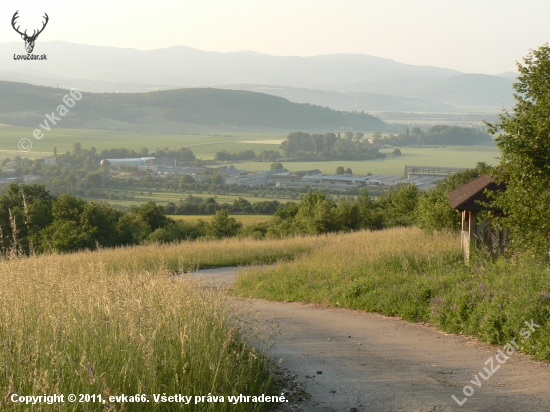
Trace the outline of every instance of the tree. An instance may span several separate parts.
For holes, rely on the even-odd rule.
[[[343,229],[347,231],[356,230],[360,228],[361,220],[361,216],[359,204],[358,202],[344,201],[338,202],[337,210],[338,218]]]
[[[173,223],[172,219],[167,218],[165,214],[164,209],[161,205],[157,205],[154,201],[149,201],[143,205],[137,206],[134,205],[130,207],[130,215],[138,216],[144,221],[148,224],[152,231],[156,230],[157,228],[166,226],[169,223]]]
[[[181,189],[185,187],[184,185],[189,184],[195,183],[195,180],[192,175],[186,174],[182,176],[179,181],[179,188]]]
[[[393,158],[394,157],[397,157],[402,155],[402,152],[399,150],[401,149],[395,148],[392,153]]]
[[[411,184],[403,184],[396,189],[388,191],[381,196],[378,202],[378,208],[383,210],[384,226],[388,227],[401,226],[410,226],[417,222],[416,211],[420,194],[418,186]]]
[[[344,133],[343,138],[344,139],[352,141],[350,140],[352,140],[354,135],[351,131],[348,131]]]
[[[318,154],[322,151],[323,145],[323,135],[319,134],[314,134],[312,135],[311,136],[312,141],[313,140],[315,148],[315,153]]]
[[[361,142],[364,137],[364,134],[360,132],[356,132],[353,136],[353,141],[356,142]]]
[[[112,247],[118,245],[120,241],[117,231],[113,230],[117,225],[120,218],[122,217],[123,213],[115,209],[106,203],[87,202],[80,217],[80,226],[82,231],[88,234],[94,243],[104,247]]]
[[[377,206],[376,202],[368,193],[366,189],[362,189],[359,194],[358,201],[360,215],[361,221],[360,226],[365,229],[376,230],[383,228],[383,217],[381,213],[377,210]]]
[[[336,174],[340,175],[344,175],[345,173],[345,171],[344,167],[340,166],[336,168]]]
[[[211,237],[218,238],[231,237],[236,235],[241,227],[242,227],[242,223],[238,222],[233,218],[228,216],[228,210],[222,209],[216,213],[210,222],[206,224],[206,234]]]
[[[461,226],[461,215],[452,208],[448,195],[453,190],[467,183],[484,174],[490,173],[489,167],[484,163],[480,162],[475,169],[467,170],[456,173],[444,179],[437,182],[436,187],[422,193],[419,198],[418,203],[418,223],[421,228],[428,232],[439,231],[451,231],[456,232],[460,230]]]
[[[224,182],[224,178],[220,173],[216,172],[214,172],[211,177],[211,182],[214,184],[223,184]]]
[[[76,142],[74,143],[73,144],[73,154],[76,155],[80,155],[82,154],[82,150],[81,143],[77,142]]]
[[[196,160],[196,156],[194,154],[190,149],[185,147],[181,147],[175,151],[175,155],[181,163],[182,162],[191,162],[195,160]]]
[[[283,163],[277,162],[273,163],[272,162],[270,170],[282,170],[284,168],[282,164]]]
[[[500,122],[494,125],[487,123],[490,133],[497,136],[497,144],[501,151],[501,162],[497,172],[497,180],[508,185],[505,191],[495,195],[496,204],[504,210],[504,216],[496,219],[496,223],[510,229],[513,247],[530,250],[547,258],[550,250],[550,188],[549,184],[550,168],[550,100],[550,46],[546,44],[530,52],[524,59],[524,64],[518,63],[519,76],[514,84],[516,104],[511,112],[505,111],[500,116]]]
[[[347,175],[351,175],[353,174],[352,169],[348,167],[347,169],[346,167],[345,174]]]
[[[19,252],[28,253],[36,251],[40,248],[40,231],[46,227],[53,221],[52,208],[53,198],[44,186],[34,184],[24,185],[10,184],[5,195],[0,196],[0,244],[2,251],[6,251],[12,248],[16,242]]]
[[[313,191],[311,188],[298,205],[298,211],[294,219],[294,225],[299,233],[310,234],[314,235],[333,232],[341,228],[338,216],[336,204],[322,191]]]
[[[92,187],[96,188],[101,186],[102,180],[102,174],[97,172],[93,173],[88,173],[85,179]]]
[[[323,141],[324,147],[324,151],[328,152],[330,153],[332,149],[334,144],[337,140],[337,136],[333,133],[326,133],[325,132]]]

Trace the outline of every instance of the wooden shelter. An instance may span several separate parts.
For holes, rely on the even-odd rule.
[[[501,214],[502,210],[496,207],[491,207],[492,199],[487,196],[487,191],[502,191],[506,189],[505,185],[496,183],[493,178],[486,176],[482,176],[450,192],[448,196],[454,209],[461,213],[462,217],[461,240],[461,244],[466,264],[470,258],[470,250],[472,245],[477,243],[484,245],[493,253],[501,253],[504,249],[508,241],[508,230],[499,230],[491,226],[492,219],[488,218],[478,225],[476,223],[477,214],[481,211],[491,211],[497,214]]]

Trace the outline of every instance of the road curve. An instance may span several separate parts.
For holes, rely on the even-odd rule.
[[[311,398],[301,403],[299,411],[349,411],[355,407],[358,412],[419,411],[496,411],[501,412],[550,411],[550,368],[548,363],[532,361],[528,356],[516,353],[499,365],[495,357],[499,348],[482,343],[473,338],[447,334],[430,326],[358,311],[328,308],[307,304],[273,302],[262,300],[246,300],[251,316],[259,315],[261,320],[277,322],[280,333],[274,340],[273,357],[302,381]],[[239,271],[238,267],[198,271],[196,275],[223,287],[231,285]],[[484,368],[491,370],[491,364],[484,364],[492,356],[494,374],[489,377]],[[452,396],[464,404],[459,406]],[[479,371],[488,379],[480,378]]]

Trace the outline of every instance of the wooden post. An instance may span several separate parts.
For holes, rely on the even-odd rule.
[[[467,230],[468,212],[464,210],[463,212],[462,210],[462,217],[461,221],[462,225],[461,236],[461,245],[463,253],[463,257],[466,264],[468,263],[469,259],[469,242]]]
[[[468,211],[464,210],[462,213],[462,229],[461,244],[465,263],[468,264],[470,259],[470,249],[473,244],[475,244],[476,228],[476,211]]]

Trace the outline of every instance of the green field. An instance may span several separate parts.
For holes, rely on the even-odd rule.
[[[350,167],[354,174],[365,175],[369,172],[373,174],[398,175],[403,175],[405,165],[439,166],[473,168],[477,162],[484,161],[493,165],[499,163],[496,159],[500,153],[497,147],[477,146],[475,147],[453,147],[427,148],[405,147],[400,148],[402,156],[393,158],[390,154],[394,149],[382,149],[381,152],[389,154],[386,159],[380,159],[360,161],[293,162],[283,162],[284,167],[292,172],[300,170],[318,169],[327,174],[334,173],[338,166]],[[238,163],[238,168],[254,171],[269,170],[269,164],[254,162]]]
[[[260,151],[277,148],[279,144],[263,144],[264,142],[274,140],[279,141],[285,139],[286,133],[267,133],[214,131],[193,135],[146,133],[127,132],[110,130],[80,129],[68,129],[58,128],[44,133],[44,137],[40,141],[33,137],[33,128],[6,126],[0,126],[0,152],[7,151],[13,151],[20,154],[17,145],[20,139],[26,138],[32,141],[32,151],[24,153],[27,158],[38,152],[50,154],[56,146],[59,153],[72,150],[73,143],[78,142],[85,148],[95,147],[99,151],[104,149],[123,148],[138,150],[144,146],[152,150],[159,148],[172,148],[184,146],[190,147],[199,158],[213,159],[216,152],[224,149],[233,152],[248,150]],[[257,144],[249,142],[258,142]]]
[[[17,155],[33,158],[52,153],[54,146],[61,153],[72,150],[73,143],[80,142],[84,148],[94,147],[99,150],[121,147],[138,150],[143,146],[152,150],[159,148],[189,147],[199,159],[212,160],[217,152],[223,150],[234,152],[249,150],[259,153],[264,150],[279,150],[280,143],[285,137],[287,133],[245,132],[211,132],[198,135],[161,134],[85,129],[56,129],[46,133],[42,140],[37,140],[32,137],[32,128],[0,126],[0,159]],[[393,149],[382,149],[381,151],[388,154],[389,158],[363,161],[284,162],[284,166],[291,171],[319,169],[324,173],[334,173],[338,166],[350,167],[355,174],[364,175],[368,173],[380,174],[403,175],[405,165],[464,167],[474,167],[477,162],[484,161],[490,164],[496,164],[499,151],[496,147],[481,146],[467,147],[448,146],[436,148],[401,147],[402,156],[398,157],[389,156]],[[251,171],[269,170],[270,164],[250,161],[241,163],[229,162],[225,164],[236,164],[239,168]],[[23,153],[17,150],[17,142],[23,138],[29,138],[34,146],[30,152]],[[231,137],[223,137],[231,133]]]
[[[263,215],[229,215],[238,221],[243,223],[245,226],[252,225],[269,221],[271,218],[271,216]],[[213,219],[213,215],[170,215],[169,217],[173,219],[178,220],[189,222],[197,222],[199,219],[205,221],[209,221]]]

